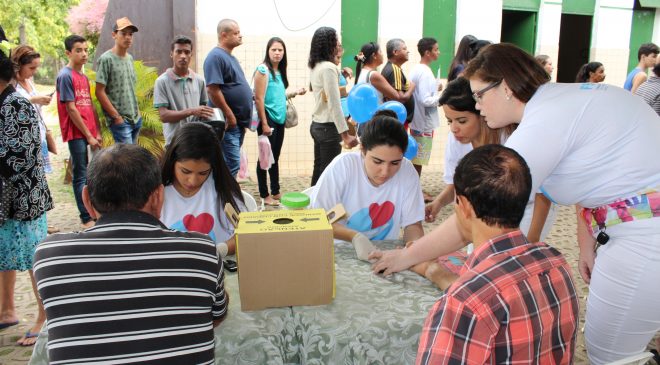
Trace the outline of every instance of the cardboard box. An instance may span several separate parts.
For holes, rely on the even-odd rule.
[[[287,210],[240,213],[236,230],[238,271],[241,306],[242,311],[256,310],[273,307],[328,304],[333,300],[335,288],[333,230],[323,209],[312,210]]]

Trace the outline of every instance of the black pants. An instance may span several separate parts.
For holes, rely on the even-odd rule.
[[[275,163],[268,169],[268,175],[270,175],[271,192],[270,195],[277,195],[280,193],[279,174],[279,166],[278,162],[283,143],[285,131],[285,126],[274,122],[269,118],[267,118],[268,124],[272,131],[271,135],[267,137],[269,139]],[[259,193],[261,198],[269,197],[267,182],[266,170],[261,169],[260,166],[259,161],[257,161],[256,173],[258,182]],[[262,127],[260,123],[257,129],[258,136],[262,134]]]
[[[310,133],[314,141],[314,165],[311,185],[314,186],[325,169],[335,157],[341,153],[341,138],[334,123],[320,123],[312,122],[310,128]]]

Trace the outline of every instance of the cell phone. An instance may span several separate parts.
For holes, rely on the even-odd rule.
[[[231,260],[224,260],[223,263],[225,269],[230,272],[236,272],[238,269],[237,263],[235,261]]]
[[[56,91],[55,90],[53,91],[52,92],[47,95],[51,97],[55,94]]]

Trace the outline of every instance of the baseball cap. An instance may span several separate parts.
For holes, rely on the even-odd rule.
[[[128,17],[123,17],[121,18],[116,20],[116,22],[114,26],[113,27],[113,31],[117,31],[126,29],[127,28],[133,28],[133,31],[137,33],[138,29],[135,25],[132,24]]]

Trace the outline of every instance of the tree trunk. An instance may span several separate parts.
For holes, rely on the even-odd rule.
[[[23,16],[21,19],[21,22],[19,26],[19,40],[20,44],[27,44],[27,42],[25,30],[25,19]]]

